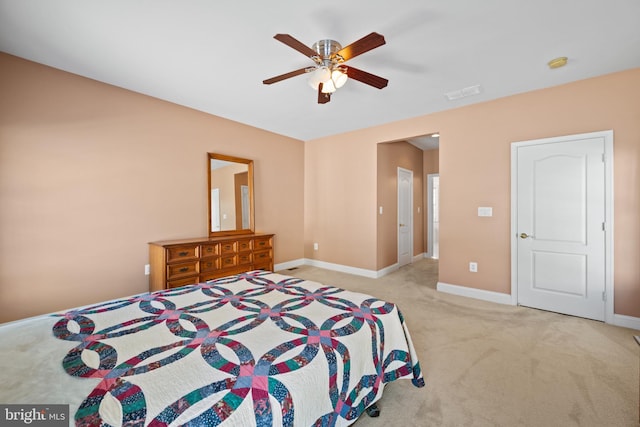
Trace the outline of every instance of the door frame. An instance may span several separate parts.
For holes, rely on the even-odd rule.
[[[414,195],[413,196],[414,188],[414,182],[413,184],[414,175],[413,171],[401,167],[397,167],[397,221],[396,225],[397,235],[397,265],[401,267],[400,260],[401,249],[400,246],[400,220],[401,222],[400,213],[401,206],[400,189],[400,174],[405,173],[410,175],[410,179],[409,181],[410,185],[408,209],[409,215],[409,237],[410,259],[409,264],[413,263],[414,251],[414,236],[413,238],[414,227],[413,223],[414,219],[413,213]]]
[[[427,223],[427,252],[426,257],[430,258],[433,257],[433,195],[433,180],[435,177],[439,177],[439,173],[432,174],[427,174],[427,204],[428,202],[427,211],[428,218]]]
[[[518,305],[517,258],[517,249],[518,245],[517,236],[517,216],[518,212],[517,205],[518,198],[517,183],[518,170],[517,165],[517,149],[522,146],[549,144],[573,141],[574,140],[604,137],[605,195],[605,314],[604,319],[605,323],[613,323],[614,319],[613,250],[614,237],[613,194],[613,130],[603,131],[515,142],[511,143],[511,240],[511,301],[513,305]]]

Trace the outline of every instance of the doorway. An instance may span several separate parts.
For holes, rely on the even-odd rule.
[[[612,177],[613,131],[592,133],[512,143],[512,255],[512,295],[517,304],[601,321],[611,320],[613,313],[613,275],[612,271],[613,215]]]

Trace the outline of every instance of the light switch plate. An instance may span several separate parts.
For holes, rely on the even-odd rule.
[[[481,217],[492,217],[492,207],[478,207],[478,216]]]

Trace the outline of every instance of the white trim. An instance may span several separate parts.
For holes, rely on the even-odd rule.
[[[418,254],[413,256],[412,262],[415,262],[425,258],[427,258],[427,254],[423,252],[423,253]]]
[[[525,141],[511,142],[511,275],[511,296],[512,304],[517,305],[518,298],[517,285],[517,239],[516,221],[517,217],[517,149],[523,146],[565,142],[579,139],[604,138],[605,160],[605,218],[606,224],[605,247],[605,290],[607,297],[605,303],[605,314],[604,319],[605,323],[615,324],[617,316],[614,312],[614,274],[613,270],[614,242],[614,221],[613,208],[614,204],[613,181],[613,157],[614,153],[613,146],[613,130],[602,131]]]
[[[18,324],[23,324],[32,322],[37,320],[41,320],[47,318],[55,319],[52,315],[55,313],[52,313],[54,312],[46,314],[33,316],[21,319],[10,321],[4,323],[0,323],[0,330],[4,329],[8,327],[14,326]]]
[[[109,300],[103,301],[99,301],[75,307],[66,308],[60,310],[47,313],[14,320],[2,323],[0,323],[0,329],[12,326],[18,324],[22,324],[44,319],[49,318],[54,319],[60,315],[73,310],[80,310],[100,304],[105,303],[116,301],[121,301],[125,300],[150,293],[149,291],[141,293],[122,297],[114,298]]]
[[[473,288],[457,285],[450,284],[442,282],[438,282],[436,287],[437,291],[475,299],[507,305],[513,305],[511,297],[509,294],[501,293]]]
[[[614,177],[613,164],[614,150],[613,146],[614,140],[613,130],[604,131],[605,147],[605,201],[606,199],[605,214],[606,229],[605,236],[605,290],[608,295],[605,305],[605,323],[611,323],[615,324],[614,298],[615,286],[613,270],[614,266],[613,258],[614,254]]]
[[[400,268],[398,262],[394,264],[386,267],[376,272],[376,278],[379,278],[391,273],[399,269]]]
[[[433,180],[435,177],[439,177],[439,173],[433,174],[427,174],[427,251],[424,258],[432,258],[433,256],[433,193]]]
[[[285,270],[292,268],[298,267],[306,264],[304,257],[299,259],[293,260],[282,263],[276,264],[274,264],[274,271],[278,271]]]
[[[414,230],[414,217],[413,213],[414,197],[413,193],[414,191],[414,175],[413,171],[402,167],[397,167],[397,186],[396,190],[397,200],[397,222],[396,226],[397,234],[397,256],[398,264],[400,261],[400,254],[401,250],[400,245],[400,211],[401,207],[400,203],[400,188],[401,182],[400,177],[401,173],[410,175],[409,183],[410,181],[409,217],[409,222],[408,226],[410,227],[409,234],[409,246],[411,254],[413,254],[414,246],[414,240],[413,236]],[[409,263],[413,262],[413,255],[409,262]]]
[[[347,273],[370,278],[375,278],[379,277],[376,271],[353,267],[337,264],[311,259],[305,259],[305,265],[309,265],[312,266],[326,269],[340,272]]]
[[[274,265],[274,271],[282,271],[301,266],[312,266],[329,270],[341,272],[376,279],[384,276],[399,269],[398,263],[386,267],[378,271],[365,269],[332,263],[305,258],[295,260],[277,264]],[[422,258],[422,254],[418,257]]]
[[[610,323],[614,325],[631,329],[640,330],[640,318],[634,317],[618,314],[614,314],[613,319]]]

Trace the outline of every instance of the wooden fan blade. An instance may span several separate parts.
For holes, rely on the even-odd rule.
[[[345,61],[383,45],[386,43],[383,35],[373,32],[368,35],[343,48],[335,54],[340,57]]]
[[[331,95],[330,93],[323,93],[322,91],[323,85],[321,82],[318,87],[318,103],[321,104],[329,103]]]
[[[303,74],[306,72],[307,68],[304,68],[293,71],[280,75],[264,80],[263,79],[263,84],[270,84],[278,82],[298,75]]]
[[[350,67],[346,67],[346,73],[348,77],[379,89],[386,87],[388,83],[388,80],[378,76],[369,73],[349,66]]]
[[[319,54],[312,49],[296,39],[290,35],[286,34],[276,34],[274,37],[275,39],[296,50],[310,58],[317,57]]]

